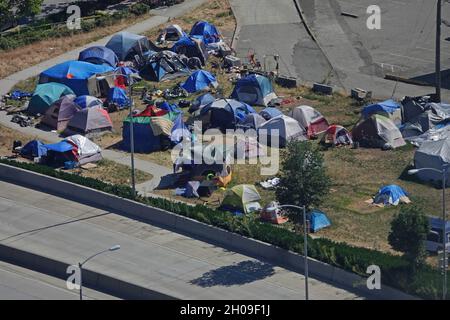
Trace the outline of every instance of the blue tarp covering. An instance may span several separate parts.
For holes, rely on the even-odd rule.
[[[264,109],[259,113],[264,119],[269,120],[275,117],[279,116],[283,114],[279,109],[272,107],[268,107]]]
[[[205,21],[197,21],[193,26],[190,32],[190,36],[196,37],[197,38],[201,38],[204,42],[206,44],[212,43],[221,41],[220,40],[220,34],[218,30],[214,25],[209,23]]]
[[[52,151],[56,152],[61,153],[67,152],[73,150],[74,146],[68,142],[62,141],[61,142],[53,144],[47,144],[43,146],[48,150],[46,151]]]
[[[170,112],[175,112],[180,113],[182,112],[178,107],[176,104],[170,104],[166,101],[163,102],[157,105],[157,107],[163,110],[166,110]]]
[[[28,142],[25,146],[24,145],[20,151],[20,154],[25,157],[30,157],[32,158],[45,156],[47,153],[47,149],[44,144],[41,141],[35,140]]]
[[[110,49],[104,46],[94,46],[86,49],[80,52],[78,60],[92,63],[97,64],[105,64],[112,67],[116,66],[118,62],[118,58],[114,52]]]
[[[216,78],[210,73],[206,71],[202,70],[198,70],[191,75],[181,86],[183,88],[189,93],[193,93],[206,89],[211,85],[215,87],[218,85]]]
[[[170,138],[173,143],[176,144],[180,143],[183,139],[183,138],[188,139],[192,136],[190,132],[185,125],[182,114],[179,114],[179,115],[174,122],[174,125],[171,132],[171,136]]]
[[[30,97],[34,94],[27,92],[19,90],[15,90],[10,93],[10,99],[15,100],[19,100],[23,98]]]
[[[308,214],[308,218],[310,223],[310,228],[311,232],[316,232],[320,230],[321,229],[331,226],[331,223],[326,214],[320,211],[316,210],[314,210]]]
[[[42,72],[40,76],[40,82],[47,82],[51,81],[64,84],[74,91],[77,96],[82,95],[89,95],[88,84],[88,79],[94,75],[108,72],[114,70],[112,67],[108,66],[94,64],[82,61],[67,61],[54,66]]]
[[[370,116],[372,114],[379,112],[383,112],[392,113],[401,108],[400,104],[391,99],[385,101],[367,106],[363,108],[362,113],[363,117],[366,118]]]
[[[121,88],[117,87],[114,87],[109,89],[107,100],[110,104],[111,103],[117,104],[120,108],[124,108],[130,106],[131,103],[129,99],[125,90]]]
[[[403,190],[400,186],[396,185],[388,185],[381,188],[375,198],[375,202],[378,203],[382,202],[382,203],[386,205],[390,204],[393,205],[397,205],[402,197],[406,197],[408,195],[406,191]]]

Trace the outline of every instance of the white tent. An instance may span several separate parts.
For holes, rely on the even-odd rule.
[[[269,138],[272,136],[279,136],[279,146],[282,147],[286,146],[286,143],[292,140],[307,140],[305,133],[303,129],[296,120],[292,118],[285,115],[281,115],[271,119],[260,126],[258,133],[261,142],[265,140],[261,139],[261,135],[267,134],[267,139],[265,139],[268,144],[270,144],[271,139]]]
[[[80,165],[82,165],[91,162],[96,162],[101,160],[102,158],[101,152],[101,148],[93,142],[87,138],[81,135],[73,135],[66,138],[65,140],[70,143],[76,146],[78,150],[78,156]]]
[[[186,34],[180,26],[176,24],[174,24],[165,28],[162,32],[158,39],[159,42],[172,41],[174,42],[177,41],[181,38],[186,35]]]
[[[288,115],[298,121],[302,128],[306,130],[311,132],[311,135],[315,135],[324,132],[328,129],[328,123],[321,113],[309,106],[303,105],[294,108]]]
[[[419,149],[415,152],[414,161],[415,167],[416,169],[427,168],[433,168],[438,170],[442,170],[442,166],[450,164],[450,139],[443,139],[436,141],[426,141],[422,143]],[[417,175],[421,180],[428,181],[442,181],[442,175],[438,172],[430,170],[424,170],[417,173]],[[450,175],[447,175],[446,180],[449,181]],[[448,182],[446,186],[450,185]]]

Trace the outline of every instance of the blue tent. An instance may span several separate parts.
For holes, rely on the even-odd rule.
[[[247,114],[253,113],[257,112],[250,106],[244,103],[231,99],[221,99],[213,102],[207,105],[200,110],[200,117],[210,112],[210,116],[208,120],[207,126],[214,128],[227,129],[235,129],[237,124],[244,122]]]
[[[28,158],[32,158],[45,156],[47,153],[47,149],[44,144],[40,141],[36,140],[29,141],[25,146],[24,145],[20,151],[21,155]]]
[[[121,88],[117,87],[113,87],[109,90],[107,99],[108,103],[118,105],[120,109],[125,108],[131,105],[131,102],[125,90]]]
[[[97,74],[105,73],[114,70],[112,67],[108,66],[94,64],[82,61],[75,61],[67,61],[52,67],[44,71],[40,75],[40,83],[55,82],[64,84],[73,90],[73,91],[77,96],[82,95],[89,95],[89,87],[88,80]]]
[[[272,107],[268,107],[264,109],[259,113],[265,120],[269,120],[275,117],[279,116],[283,114],[279,109]]]
[[[210,93],[206,93],[196,98],[192,103],[190,109],[189,107],[189,112],[192,113],[203,108],[205,106],[215,101],[216,100],[214,96],[213,97]]]
[[[208,44],[221,41],[220,40],[220,33],[216,27],[216,26],[205,21],[197,21],[193,26],[190,32],[190,36],[198,38],[200,38],[205,42],[203,43]]]
[[[407,192],[397,185],[388,185],[381,188],[380,189],[374,199],[374,203],[388,205],[398,205],[402,199],[403,198],[408,196]]]
[[[375,113],[381,113],[379,112],[387,113],[391,114],[401,108],[400,104],[391,99],[382,102],[369,105],[363,108],[362,113],[363,117],[366,118]]]
[[[322,212],[317,210],[313,210],[312,212],[308,213],[308,218],[310,225],[310,231],[314,233],[324,228],[331,226],[331,223],[326,214]]]
[[[277,97],[274,92],[272,84],[268,78],[261,75],[252,74],[244,78],[238,80],[232,93],[231,98],[244,102],[251,105],[258,105],[267,106],[269,102]]]
[[[202,65],[204,66],[208,58],[208,54],[207,50],[203,41],[199,39],[195,40],[188,37],[183,37],[175,43],[171,49],[172,52],[179,54],[183,54],[189,58],[195,57],[199,58]]]
[[[115,68],[118,62],[118,59],[115,53],[110,49],[106,47],[102,46],[94,46],[86,49],[80,52],[78,60],[87,62],[95,64],[104,64]]]
[[[182,113],[182,112],[178,107],[176,104],[170,104],[166,101],[165,101],[161,103],[157,103],[157,105],[156,105],[159,109],[166,110],[170,112]]]
[[[119,74],[127,76],[133,74],[137,74],[140,72],[135,69],[130,67],[125,67],[121,66],[123,67],[117,67],[115,70],[116,73]]]
[[[183,88],[188,92],[190,93],[194,93],[203,90],[207,89],[211,86],[213,87],[217,87],[218,83],[215,77],[210,73],[206,71],[202,70],[199,70],[195,72],[180,86]]]
[[[95,97],[86,95],[81,95],[83,96],[78,96],[78,97],[74,99],[74,103],[75,103],[82,109],[84,109],[98,106],[103,107],[103,101]]]
[[[112,50],[117,56],[121,61],[125,61],[135,54],[142,55],[154,48],[150,42],[147,37],[127,32],[121,32],[116,34],[110,39],[106,45],[106,47]]]

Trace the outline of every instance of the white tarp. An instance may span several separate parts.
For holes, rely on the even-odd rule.
[[[87,138],[81,135],[75,135],[68,137],[64,140],[66,140],[73,143],[74,144],[78,147],[78,154],[81,156],[87,156],[102,152],[101,151],[101,148],[96,144]]]
[[[423,142],[419,149],[415,153],[414,160],[415,168],[419,169],[424,168],[433,168],[438,170],[442,170],[442,166],[446,164],[450,164],[450,139],[443,139],[436,141],[427,141]],[[424,170],[417,173],[417,176],[421,179],[427,181],[442,181],[442,175],[438,172],[431,170]]]

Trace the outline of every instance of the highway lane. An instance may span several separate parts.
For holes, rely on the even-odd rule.
[[[73,264],[91,254],[117,243],[122,246],[121,250],[100,256],[89,262],[86,268],[127,281],[182,299],[304,299],[304,281],[303,276],[274,265],[197,240],[150,225],[78,203],[0,181],[0,243],[36,253]],[[310,299],[361,299],[355,294],[311,278],[310,287]]]

